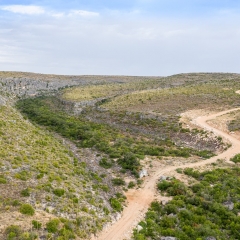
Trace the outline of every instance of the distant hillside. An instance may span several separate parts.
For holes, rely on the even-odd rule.
[[[139,77],[117,76],[68,76],[62,75],[40,74],[20,72],[0,72],[0,90],[4,93],[14,94],[16,96],[33,96],[49,92],[53,92],[59,89],[72,86],[81,85],[87,85],[107,83],[123,83],[143,80],[148,78],[146,77]]]

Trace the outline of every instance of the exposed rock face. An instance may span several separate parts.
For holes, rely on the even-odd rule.
[[[7,104],[6,103],[6,99],[4,97],[0,96],[0,106]]]
[[[0,91],[7,93],[13,94],[18,97],[29,96],[33,96],[41,94],[41,93],[55,91],[66,87],[80,85],[98,84],[109,83],[122,83],[129,82],[136,79],[135,77],[123,76],[85,76],[87,75],[77,76],[57,75],[41,74],[18,72],[0,72]],[[142,81],[140,80],[149,79],[146,77],[138,77],[137,80]]]
[[[64,81],[64,80],[59,81],[54,79],[55,80],[43,80],[39,79],[25,78],[10,77],[6,78],[0,78],[0,89],[5,93],[9,93],[19,97],[28,96],[34,96],[44,92],[50,92],[55,91],[61,88],[77,85],[78,85],[82,82],[74,80],[68,80]]]

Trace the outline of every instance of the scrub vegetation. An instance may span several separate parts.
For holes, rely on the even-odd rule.
[[[240,216],[239,218],[240,207],[239,203],[240,191],[239,187],[240,181],[240,168],[234,168],[230,169],[218,169],[211,171],[200,172],[193,169],[185,169],[184,173],[189,176],[193,177],[198,182],[190,186],[185,185],[176,179],[166,180],[159,182],[157,187],[161,193],[165,193],[170,196],[173,196],[173,200],[164,205],[159,202],[153,202],[146,215],[145,219],[139,223],[143,229],[139,231],[134,230],[134,239],[158,239],[164,236],[170,236],[175,237],[180,240],[191,239],[203,240],[209,237],[213,237],[220,240],[231,239],[239,239],[240,235],[238,230],[240,225]]]
[[[189,157],[193,155],[196,155],[208,158],[213,155],[210,151],[204,150],[198,151],[194,149],[180,147],[174,144],[174,142],[167,138],[163,139],[140,139],[130,133],[121,131],[115,128],[105,124],[92,122],[80,116],[76,117],[67,115],[67,114],[54,108],[54,99],[43,97],[38,98],[22,100],[18,102],[17,107],[19,109],[30,119],[35,122],[61,134],[62,136],[74,141],[75,141],[78,147],[87,148],[94,148],[108,156],[110,160],[101,160],[100,165],[110,166],[111,164],[110,159],[117,159],[117,163],[125,170],[128,170],[137,177],[141,166],[139,160],[144,158],[145,155],[156,156],[160,157],[164,156]],[[162,128],[167,128],[166,124],[162,124]]]
[[[16,110],[9,106],[2,106],[0,109],[0,129],[1,133],[0,146],[0,186],[0,215],[5,214],[6,210],[10,216],[16,215],[13,225],[21,219],[26,222],[27,226],[13,226],[8,228],[5,232],[7,239],[34,239],[39,233],[51,236],[55,239],[71,239],[75,236],[79,236],[85,239],[92,233],[96,232],[102,229],[103,225],[110,220],[109,214],[116,209],[111,207],[110,200],[111,196],[114,197],[113,193],[108,196],[101,186],[105,185],[104,178],[87,169],[85,163],[77,160],[72,153],[48,132],[33,125],[22,117]],[[56,231],[49,230],[49,226],[45,232],[46,224],[41,215],[45,213],[53,217],[57,218],[59,223]],[[29,231],[31,224],[31,220],[26,216],[32,216],[33,220],[39,222],[38,226],[34,222],[34,231]],[[2,219],[1,224],[8,224],[8,219]],[[65,234],[73,237],[64,238]],[[15,214],[17,212],[21,213],[22,215]],[[4,239],[0,232],[1,239]]]
[[[0,72],[0,79],[10,78],[12,82],[16,78],[40,79],[49,82],[71,80],[80,86],[62,89],[57,92],[42,96],[24,96],[13,104],[4,104],[0,108],[0,238],[10,240],[52,239],[56,240],[87,239],[99,232],[110,222],[116,220],[126,204],[125,191],[141,188],[141,183],[145,181],[139,178],[139,174],[146,164],[146,159],[156,159],[160,162],[170,159],[174,163],[174,159],[206,159],[229,147],[222,139],[199,128],[192,129],[184,127],[180,120],[182,113],[191,110],[201,109],[211,111],[223,110],[240,106],[240,97],[234,92],[240,89],[240,77],[236,74],[181,74],[168,77],[68,76],[45,75],[11,72]],[[239,199],[240,195],[238,187],[240,170],[236,167],[231,169],[218,169],[211,171],[199,172],[192,169],[183,169],[184,174],[190,176],[196,180],[194,185],[187,186],[174,178],[162,181],[157,184],[159,193],[173,196],[173,200],[164,205],[159,202],[153,202],[144,220],[140,223],[142,230],[134,232],[134,239],[159,239],[163,236],[174,236],[180,239],[205,239],[211,235],[219,239],[239,239]],[[236,115],[228,124],[229,131],[239,131],[240,116]],[[239,155],[232,158],[238,167]]]

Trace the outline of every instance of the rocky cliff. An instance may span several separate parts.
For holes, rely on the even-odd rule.
[[[114,82],[122,83],[131,81],[136,79],[136,77],[118,76],[76,76],[41,74],[30,73],[20,72],[0,72],[0,90],[2,95],[17,96],[15,97],[33,96],[48,92],[53,92],[62,88],[79,85],[98,84]],[[147,79],[144,77],[137,77],[138,80]]]
[[[57,90],[61,88],[77,85],[81,83],[80,81],[66,80],[67,81],[49,80],[40,79],[26,78],[21,78],[10,77],[6,78],[0,78],[0,87],[3,93],[13,94],[14,95],[18,97],[29,96],[34,96],[44,92],[52,92]]]

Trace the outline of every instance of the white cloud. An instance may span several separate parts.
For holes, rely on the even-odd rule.
[[[50,12],[49,15],[55,18],[61,18],[66,16],[67,15],[63,12]]]
[[[41,6],[27,5],[7,5],[9,6],[4,6],[0,7],[1,10],[9,11],[15,13],[31,15],[35,15],[44,14],[45,12],[44,8],[40,7]]]
[[[81,10],[73,10],[71,11],[70,11],[69,15],[78,15],[84,17],[96,17],[100,15],[98,14],[100,13],[96,12]]]
[[[64,12],[48,11],[42,7],[41,6],[31,5],[9,5],[5,6],[0,6],[0,10],[8,11],[14,13],[30,15],[36,15],[45,14],[49,16],[51,16],[55,18],[61,18],[67,16],[72,16],[91,17],[96,17],[100,15],[98,12],[89,11],[83,10],[73,10]]]

